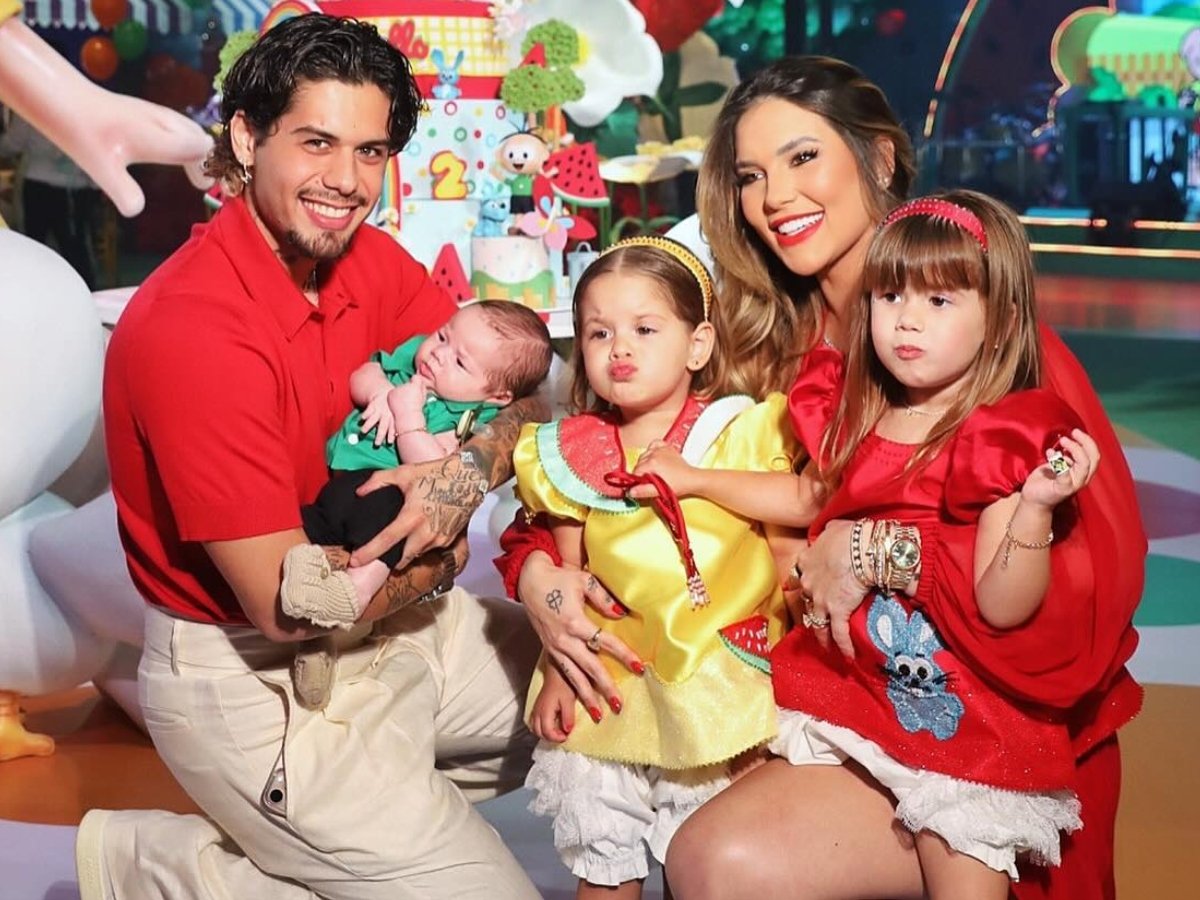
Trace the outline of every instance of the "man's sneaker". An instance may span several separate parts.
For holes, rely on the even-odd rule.
[[[75,847],[75,862],[81,900],[108,900],[111,896],[102,853],[104,826],[113,812],[109,810],[94,809],[87,812],[81,821],[78,829]]]

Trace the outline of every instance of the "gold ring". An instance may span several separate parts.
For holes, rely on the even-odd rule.
[[[830,622],[829,617],[820,617],[806,612],[802,614],[802,624],[807,628],[825,628],[829,626]]]
[[[600,640],[599,640],[603,630],[602,628],[597,628],[596,632],[585,642],[587,647],[592,652],[597,654],[600,650]]]

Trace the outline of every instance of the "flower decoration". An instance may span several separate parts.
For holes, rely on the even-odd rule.
[[[537,199],[537,206],[535,210],[517,217],[516,226],[524,234],[530,237],[540,237],[547,248],[554,251],[563,251],[569,238],[584,240],[593,238],[597,235],[594,227],[587,220],[563,214],[563,207],[561,198],[543,192]]]
[[[575,0],[526,0],[519,13],[527,30],[551,18],[569,22],[580,35],[580,63],[573,69],[585,86],[583,98],[563,104],[563,110],[577,123],[584,126],[597,126],[627,97],[654,94],[662,79],[662,56],[658,44],[646,33],[644,17],[626,0],[589,0],[585,4]],[[514,67],[520,62],[518,41],[508,42]]]

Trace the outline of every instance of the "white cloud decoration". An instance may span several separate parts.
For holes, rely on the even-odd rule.
[[[525,31],[546,20],[557,19],[570,25],[579,32],[582,61],[573,69],[585,86],[585,93],[581,100],[564,104],[562,109],[578,124],[589,127],[597,125],[613,112],[625,97],[655,94],[662,80],[662,53],[656,42],[646,33],[644,17],[626,0],[527,0],[520,8],[520,17]],[[515,37],[509,44],[513,65],[519,64],[521,37]]]

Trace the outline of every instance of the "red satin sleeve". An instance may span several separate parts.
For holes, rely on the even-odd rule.
[[[539,550],[548,554],[557,566],[562,566],[562,561],[545,515],[541,513],[528,522],[523,511],[518,511],[514,520],[500,536],[502,555],[494,559],[494,564],[502,576],[507,597],[519,601],[517,586],[521,571],[529,555]]]
[[[1080,419],[1057,395],[1045,390],[1028,390],[1009,394],[995,405],[978,409],[961,428],[953,443],[945,488],[946,513],[955,521],[974,522],[988,505],[1019,491],[1032,472],[1046,461],[1046,451],[1055,446],[1059,438],[1082,426]]]
[[[788,396],[788,410],[794,432],[811,458],[818,459],[822,441],[836,411],[842,393],[844,359],[840,351],[822,344],[805,354],[800,370]]]

